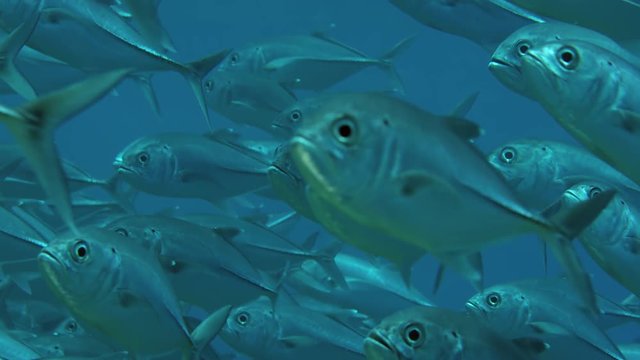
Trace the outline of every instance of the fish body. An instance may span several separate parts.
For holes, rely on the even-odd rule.
[[[394,84],[396,90],[402,87],[393,67],[392,59],[409,44],[408,38],[400,42],[386,54],[379,58],[372,58],[353,48],[320,34],[312,35],[294,35],[275,38],[249,44],[239,48],[229,54],[216,70],[225,72],[229,71],[250,73],[269,77],[278,83],[290,88],[313,90],[323,90],[352,75],[368,67],[375,66],[391,73]]]
[[[482,323],[475,320],[471,315],[442,308],[422,307],[412,307],[397,312],[389,316],[370,332],[364,343],[365,352],[368,360],[388,360],[397,359],[436,360],[471,358],[480,360],[489,359],[533,359],[534,357],[527,349],[523,349]]]
[[[628,194],[632,198],[637,198],[640,187],[618,171],[591,153],[581,148],[564,143],[546,140],[522,139],[509,142],[497,148],[488,155],[488,160],[503,176],[507,182],[526,205],[532,209],[543,210],[558,200],[565,190],[582,181],[594,180],[608,184],[622,194]]]
[[[522,73],[533,99],[537,101],[575,138],[593,153],[636,182],[640,182],[640,171],[633,160],[640,154],[640,150],[638,134],[640,94],[637,90],[637,80],[640,76],[638,68],[610,51],[587,42],[574,40],[559,40],[529,50],[523,58]]]
[[[114,165],[122,179],[141,191],[161,196],[172,197],[202,198],[215,204],[232,197],[269,188],[267,173],[269,162],[268,157],[241,144],[231,143],[214,135],[210,136],[182,133],[165,133],[143,137],[135,141],[125,148],[116,158]]]

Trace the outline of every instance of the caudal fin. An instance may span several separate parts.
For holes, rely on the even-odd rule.
[[[125,70],[116,70],[89,78],[39,98],[16,109],[0,107],[0,121],[4,123],[15,138],[26,158],[33,168],[39,182],[58,213],[70,230],[77,232],[73,217],[71,202],[67,183],[53,138],[53,132],[59,125],[98,100],[120,82],[129,71]]]
[[[404,85],[396,69],[393,61],[398,55],[407,50],[412,43],[415,38],[415,34],[400,41],[396,44],[387,52],[380,57],[381,64],[383,64],[385,68],[389,73],[393,86],[392,91],[397,93],[404,94],[405,92]]]
[[[189,83],[195,95],[201,109],[204,115],[208,125],[211,130],[213,129],[212,124],[211,124],[203,88],[202,81],[203,77],[207,74],[223,60],[228,55],[231,50],[229,48],[205,57],[199,60],[190,63],[186,65],[186,70],[183,74]]]

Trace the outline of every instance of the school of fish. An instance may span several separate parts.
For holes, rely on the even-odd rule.
[[[511,92],[539,104],[575,142],[541,138],[513,138],[487,153],[477,144],[490,134],[468,117],[479,94],[460,94],[461,102],[447,112],[432,112],[409,100],[396,61],[412,48],[419,34],[407,34],[372,56],[317,29],[294,30],[276,37],[262,37],[257,29],[252,40],[226,48],[206,49],[207,55],[185,61],[164,24],[161,0],[0,0],[0,120],[12,140],[0,145],[0,360],[74,359],[126,359],[387,360],[640,359],[640,165],[640,0],[372,0],[430,33],[446,33],[473,42],[487,55],[486,70]],[[55,131],[81,113],[110,97],[126,82],[140,88],[152,115],[163,118],[156,73],[177,73],[186,86],[170,90],[195,96],[203,131],[163,131],[161,122],[113,154],[110,177],[97,178],[61,155]],[[538,238],[543,247],[534,257],[544,275],[489,284],[482,252],[528,235]],[[388,81],[384,89],[334,90],[370,69],[381,71]],[[432,300],[451,280],[446,271],[457,274],[473,296],[445,302]],[[625,290],[625,297],[612,298],[598,286],[603,277]],[[143,195],[160,199],[161,207],[140,206]],[[188,211],[187,201],[200,201],[207,211]],[[585,261],[598,265],[598,274],[587,270]],[[416,269],[427,259],[431,273]],[[186,0],[180,9],[198,13]],[[113,109],[110,116],[125,117],[127,112]],[[214,23],[218,14],[199,14]],[[619,341],[620,328],[632,340]],[[521,266],[515,255],[510,266]]]

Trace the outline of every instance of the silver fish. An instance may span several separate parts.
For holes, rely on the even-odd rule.
[[[567,131],[592,152],[636,182],[640,182],[640,171],[633,159],[640,154],[640,149],[637,129],[640,122],[638,105],[640,101],[634,79],[640,79],[640,70],[620,57],[605,49],[587,42],[574,40],[561,40],[551,42],[528,51],[522,59],[522,73],[532,98],[540,103]]]
[[[443,308],[421,307],[412,307],[398,312],[387,317],[369,333],[364,343],[365,352],[368,360],[402,360],[406,359],[425,360],[451,360],[465,358],[481,360],[498,359],[533,359],[535,354],[544,350],[544,345],[534,341],[517,343],[511,341],[475,319],[471,315]]]
[[[469,141],[480,134],[478,127],[466,120],[434,116],[410,104],[387,95],[374,93],[354,93],[350,94],[337,94],[308,116],[292,140],[292,154],[296,164],[311,189],[341,214],[355,222],[395,239],[393,246],[398,243],[408,243],[428,251],[449,266],[459,267],[459,263],[451,260],[466,257],[497,241],[522,234],[536,232],[547,239],[582,290],[590,305],[594,304],[588,279],[581,269],[575,253],[566,240],[556,238],[550,234],[559,233],[566,238],[572,238],[593,219],[612,197],[612,192],[600,199],[604,203],[583,207],[585,213],[576,217],[585,221],[572,229],[567,228],[564,219],[548,220],[524,208],[501,177]]]
[[[511,141],[497,148],[488,155],[488,162],[499,171],[521,199],[528,207],[541,211],[557,201],[568,188],[582,181],[595,180],[606,183],[621,193],[637,198],[640,192],[639,186],[606,163],[584,149],[564,143],[546,140],[521,139]]]
[[[292,88],[315,90],[323,90],[356,73],[368,67],[375,66],[389,72],[394,84],[394,90],[402,92],[402,84],[393,66],[392,60],[409,45],[412,38],[408,38],[401,41],[385,54],[378,58],[372,58],[353,48],[341,43],[322,34],[285,36],[248,44],[230,53],[224,61],[217,67],[216,71],[237,71],[266,76],[283,85]]]
[[[574,336],[597,348],[605,354],[615,359],[625,359],[616,345],[609,337],[594,321],[595,319],[586,313],[578,297],[567,289],[568,282],[563,279],[533,279],[492,286],[469,299],[466,304],[467,309],[484,321],[495,330],[512,338],[528,337],[546,333]],[[624,311],[620,306],[619,312]],[[605,303],[604,299],[598,303]]]

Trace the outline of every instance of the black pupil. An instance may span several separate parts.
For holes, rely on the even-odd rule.
[[[345,138],[346,138],[350,137],[352,133],[352,130],[350,126],[346,124],[342,125],[338,128],[339,135]]]
[[[247,321],[247,316],[245,315],[240,315],[239,319],[241,323],[246,323]]]
[[[294,120],[298,120],[300,118],[300,114],[298,112],[294,112],[293,114],[292,112],[291,118]]]
[[[238,55],[234,54],[231,59],[233,63],[234,62],[237,62],[238,58]]]
[[[602,191],[598,188],[593,188],[591,191],[591,195],[592,199],[593,197],[597,197],[601,192]]]
[[[86,254],[87,251],[85,246],[79,246],[77,249],[77,254],[79,257],[83,257],[87,255]]]
[[[514,153],[510,151],[505,151],[504,154],[504,158],[507,160],[512,160],[514,157]]]
[[[520,53],[524,54],[525,53],[528,51],[529,47],[527,45],[523,44],[521,45],[520,45],[519,49]]]
[[[145,154],[141,154],[139,158],[141,162],[146,162],[148,160],[148,156]]]
[[[573,55],[571,52],[567,51],[566,51],[561,54],[561,56],[562,60],[567,63],[570,63],[573,59]]]
[[[498,303],[498,299],[497,296],[494,295],[489,298],[489,302],[494,305]]]
[[[413,329],[409,331],[408,336],[411,341],[415,342],[419,340],[421,335],[419,330]]]

